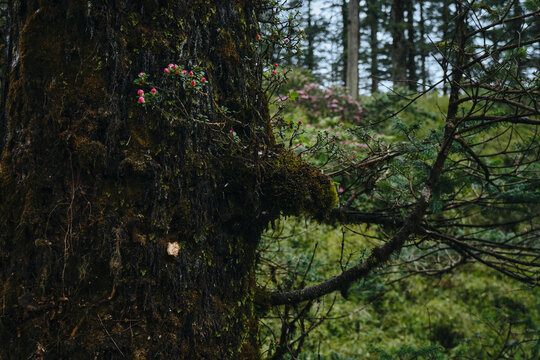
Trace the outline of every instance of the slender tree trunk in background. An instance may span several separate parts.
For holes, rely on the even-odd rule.
[[[313,72],[315,70],[314,57],[314,35],[312,29],[312,19],[311,4],[311,0],[308,0],[307,3],[307,27],[309,30],[307,34],[307,42],[308,42],[306,54],[306,59],[305,64],[308,69]]]
[[[341,7],[342,22],[343,24],[341,35],[343,52],[342,53],[342,62],[343,66],[341,70],[341,74],[343,86],[346,86],[347,82],[347,71],[348,65],[347,61],[348,55],[348,26],[349,28],[348,20],[349,22],[348,15],[348,4],[347,0],[342,0]]]
[[[416,52],[416,46],[414,16],[414,0],[407,0],[407,32],[408,36],[407,43],[407,64],[408,86],[410,90],[415,91],[417,90],[417,85],[418,81],[416,61],[415,62]]]
[[[524,26],[525,21],[526,20],[522,19],[514,22],[510,22],[508,25],[509,31],[509,36],[515,38],[513,39],[518,39],[522,40],[522,34]],[[515,78],[521,78],[525,65],[520,57],[516,57],[516,69]],[[524,10],[522,6],[519,1],[516,1],[513,6],[513,16],[516,17],[520,16],[524,14]]]
[[[443,0],[441,12],[443,25],[443,32],[442,39],[446,39],[450,40],[448,37],[449,31],[450,11],[449,6],[452,0]],[[443,86],[443,94],[447,96],[448,90],[448,84],[447,86],[448,77],[449,59],[448,57],[449,53],[449,49],[446,45],[443,50],[442,57],[441,65],[443,72],[443,77],[444,81]]]
[[[372,1],[368,3],[367,14],[367,19],[369,23],[370,27],[370,62],[371,84],[370,90],[372,94],[378,91],[379,75],[378,52],[379,52],[378,45],[378,40],[377,38],[379,30],[378,21],[379,23],[379,6],[378,1]]]
[[[347,64],[346,87],[348,88],[353,99],[357,99],[359,86],[358,85],[358,74],[359,32],[359,0],[349,0],[348,15],[349,20],[348,23],[348,34]]]
[[[406,86],[407,76],[407,41],[405,37],[404,9],[406,4],[401,0],[392,0],[390,23],[392,38],[392,50],[391,54],[392,60],[392,79],[394,88]]]
[[[262,69],[252,44],[258,32],[256,1],[162,1],[160,7],[149,7],[147,1],[101,2],[64,1],[62,6],[48,2],[18,1],[11,8],[10,39],[14,39],[8,76],[9,86],[6,103],[7,141],[2,148],[0,175],[0,359],[259,359],[257,317],[254,310],[256,250],[262,229],[282,212],[291,214],[312,209],[317,217],[335,203],[335,193],[328,179],[293,155],[275,146],[270,127],[266,96],[261,88]],[[169,60],[190,68],[197,64],[206,70],[208,88],[216,103],[231,110],[230,118],[217,113],[214,103],[179,89],[178,99],[192,115],[168,121],[158,113],[136,106],[134,79],[140,70],[160,76]],[[194,121],[199,113],[224,123],[222,127]],[[168,254],[169,244],[179,243],[178,255]],[[231,139],[229,128],[237,132],[240,144]]]
[[[419,4],[420,8],[420,21],[419,25],[420,31],[420,46],[421,68],[421,73],[422,91],[426,90],[427,77],[426,70],[426,52],[425,33],[425,29],[424,6],[424,0],[420,0]]]

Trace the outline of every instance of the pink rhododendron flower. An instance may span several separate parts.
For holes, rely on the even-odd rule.
[[[169,68],[165,68],[164,71],[164,73],[169,74],[170,72]]]
[[[344,188],[343,187],[339,187],[339,193],[340,193],[344,192]]]
[[[205,83],[206,82],[206,78],[204,77],[203,76],[200,80],[201,83]]]
[[[196,85],[196,81],[194,80],[193,79],[190,83],[192,87],[195,87]]]
[[[140,98],[139,96],[138,103],[143,104],[145,103],[145,98],[141,96]]]
[[[194,75],[193,71],[190,71],[189,74],[190,77],[193,77]]]
[[[137,93],[137,94],[141,96],[144,95],[144,91],[141,89],[139,89]]]
[[[139,75],[139,76],[143,76],[145,73],[144,72],[140,72]]]
[[[277,68],[279,65],[278,63],[275,63],[274,66],[275,67]]]
[[[183,70],[182,72],[183,74],[187,74],[187,70]]]
[[[261,40],[261,36],[259,34],[257,35],[256,36],[257,40],[261,41],[259,40]]]
[[[151,91],[154,96],[157,91],[155,88],[154,88],[152,88]]]
[[[272,72],[273,75],[276,75],[277,73],[276,69],[275,71],[274,69]]]
[[[167,66],[170,68],[173,68],[174,66],[175,65],[171,63]]]

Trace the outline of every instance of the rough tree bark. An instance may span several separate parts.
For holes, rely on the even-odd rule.
[[[281,213],[309,212],[318,217],[335,204],[336,194],[328,179],[312,167],[276,146],[270,128],[266,96],[261,89],[262,68],[255,53],[259,2],[190,0],[170,1],[63,1],[59,4],[45,1],[16,1],[11,8],[10,45],[6,114],[6,142],[2,149],[0,179],[0,359],[258,359],[257,314],[254,307],[256,250],[261,230]],[[192,115],[169,122],[156,112],[142,110],[135,105],[137,87],[131,83],[140,71],[160,74],[168,62],[203,67],[215,102],[191,99],[189,94],[179,89],[177,97]],[[193,120],[198,113],[222,123],[218,127]],[[167,255],[167,245],[178,241],[180,248],[178,256]],[[227,107],[231,115],[224,117],[218,114],[215,103]],[[229,129],[238,133],[238,141],[231,140]]]
[[[8,36],[9,20],[8,11],[11,1],[0,1],[0,109],[5,109],[4,105],[6,100],[7,90],[7,82],[4,80],[6,76],[5,75],[8,68],[8,55],[10,51],[7,40]],[[0,111],[0,149],[2,149],[4,145],[6,128],[6,122],[5,111]]]

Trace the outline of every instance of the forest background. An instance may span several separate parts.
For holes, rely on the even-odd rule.
[[[365,177],[343,171],[357,159],[368,159],[383,148],[388,151],[400,142],[417,141],[434,133],[448,109],[450,74],[454,62],[451,43],[457,38],[455,21],[457,2],[452,0],[430,1],[282,1],[284,23],[302,28],[298,47],[277,50],[270,56],[286,68],[287,78],[277,91],[274,110],[286,130],[279,132],[282,142],[334,176],[341,206],[348,207],[362,201],[362,193],[390,207],[399,202],[398,187],[413,188],[414,180],[409,172],[409,184],[383,175],[368,185],[358,180]],[[348,289],[346,294],[329,295],[305,307],[284,307],[264,320],[263,330],[269,354],[286,343],[282,356],[287,359],[535,359],[540,353],[540,299],[538,289],[509,278],[491,268],[443,255],[415,257],[413,249],[403,252],[393,268],[382,270]],[[330,225],[322,226],[304,218],[286,218],[279,221],[265,236],[260,282],[268,286],[280,284],[286,289],[313,285],[346,268],[348,263],[361,260],[383,235],[385,226],[367,223],[360,226]],[[533,1],[472,1],[477,12],[468,27],[484,26],[497,19],[513,17],[536,11],[532,18],[508,23],[474,41],[478,52],[520,39],[533,39],[539,35],[538,3]],[[528,84],[537,92],[540,48],[537,42],[496,60],[497,67],[482,69],[502,85],[512,75],[517,83],[529,78]],[[538,185],[534,186],[527,212],[538,221]],[[348,42],[356,42],[357,59],[351,76]],[[448,179],[446,194],[452,198],[460,187],[458,178]],[[491,104],[491,111],[509,111],[503,104]],[[494,238],[502,235],[494,228],[479,231],[489,231]],[[352,24],[351,11],[356,12],[358,23]],[[504,150],[493,161],[504,162]],[[533,172],[538,173],[538,158],[536,154]],[[483,221],[469,218],[472,227]],[[389,174],[394,164],[383,170]]]

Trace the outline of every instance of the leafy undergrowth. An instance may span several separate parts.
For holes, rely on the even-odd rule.
[[[540,353],[540,290],[526,287],[478,264],[468,264],[444,276],[430,277],[415,276],[392,282],[405,274],[376,274],[366,281],[358,283],[350,288],[346,300],[340,293],[329,295],[313,305],[305,325],[317,323],[323,316],[328,318],[309,334],[298,358],[306,360],[328,359],[494,359],[500,354],[512,359],[535,359]],[[277,282],[293,288],[299,284],[309,266],[313,251],[316,245],[316,255],[304,283],[309,286],[340,272],[340,257],[345,263],[348,258],[351,264],[362,259],[364,251],[372,246],[370,240],[353,232],[359,229],[322,225],[300,218],[289,218],[280,220],[264,237],[265,258],[261,269],[263,274],[269,274],[269,267],[280,264],[274,271]],[[265,349],[275,347],[280,336],[281,310],[269,314],[261,327]],[[274,286],[271,276],[262,275],[259,281],[261,286]],[[296,331],[288,340],[293,348],[300,332]],[[345,248],[341,256],[341,245],[344,238]]]

